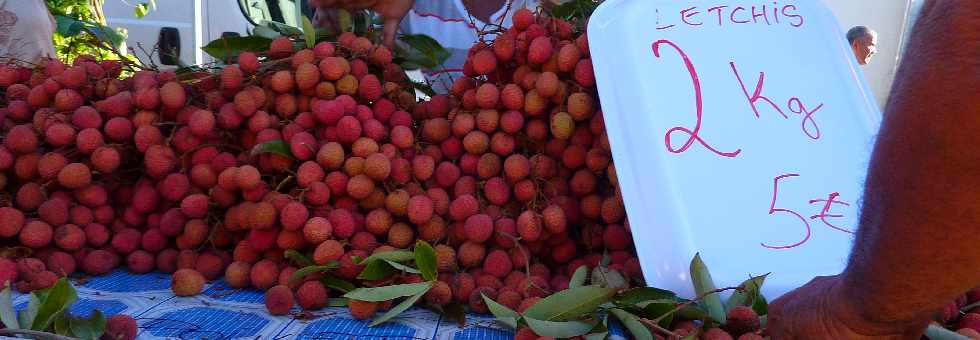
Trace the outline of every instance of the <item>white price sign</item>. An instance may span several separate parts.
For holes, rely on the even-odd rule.
[[[867,164],[880,121],[879,110],[834,16],[821,1],[771,1],[608,0],[592,15],[588,32],[604,117],[634,239],[648,284],[693,294],[687,267],[695,252],[700,252],[719,286],[736,285],[750,276],[770,273],[764,291],[769,296],[779,295],[820,275],[837,274],[844,268],[857,225]]]

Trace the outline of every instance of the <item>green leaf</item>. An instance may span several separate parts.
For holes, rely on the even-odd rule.
[[[404,250],[393,250],[391,251],[381,252],[373,254],[357,263],[360,264],[367,264],[367,263],[378,259],[382,259],[389,260],[397,262],[405,262],[414,259],[414,253],[410,251]]]
[[[346,298],[364,301],[373,301],[378,302],[390,300],[400,297],[410,296],[425,292],[433,286],[433,281],[408,284],[403,284],[371,288],[358,288],[344,295]]]
[[[656,300],[664,300],[668,299],[673,300],[677,300],[677,294],[671,291],[650,287],[638,287],[618,293],[614,298],[615,301],[621,304],[634,304],[645,301]]]
[[[88,319],[74,318],[69,319],[72,333],[78,338],[92,340],[98,340],[104,332],[106,320],[101,311],[96,309]]]
[[[283,35],[293,37],[297,37],[303,35],[303,32],[299,28],[286,24],[273,21],[263,21],[262,25],[282,34]]]
[[[353,23],[352,16],[350,12],[344,9],[341,9],[337,11],[338,20],[338,24],[342,32],[348,32],[352,31],[353,27]]]
[[[354,290],[355,286],[351,283],[345,280],[335,277],[331,275],[325,275],[321,281],[329,288],[337,290],[346,293]]]
[[[489,298],[485,295],[481,294],[484,301],[487,306],[489,311],[495,316],[497,320],[511,328],[517,329],[517,321],[520,316],[518,313],[505,306],[504,306]]]
[[[600,266],[603,267],[608,267],[611,263],[612,259],[610,254],[607,252],[605,252],[602,257],[600,262]]]
[[[450,52],[448,51],[434,39],[426,35],[421,34],[403,35],[398,38],[412,49],[403,52],[403,56],[406,60],[427,68],[435,68],[445,62],[450,57]]]
[[[608,302],[612,296],[616,293],[615,289],[593,286],[584,286],[576,288],[572,288],[561,291],[545,298],[539,301],[523,312],[523,316],[546,321],[566,321],[574,319],[591,312],[604,303]]]
[[[61,35],[65,37],[73,37],[77,35],[82,32],[85,26],[85,23],[73,18],[61,15],[55,15],[56,27],[56,32]]]
[[[738,287],[741,287],[731,295],[725,303],[725,310],[726,312],[738,306],[744,306],[748,307],[752,306],[760,295],[761,288],[768,274],[751,278],[745,281]]]
[[[125,29],[119,28],[115,29],[95,23],[88,23],[84,27],[86,31],[93,35],[100,40],[105,41],[111,44],[113,48],[120,50],[127,37]]]
[[[48,289],[48,294],[42,301],[38,309],[36,317],[31,325],[31,330],[46,330],[56,318],[77,300],[77,294],[75,290],[65,278],[60,278],[52,287]]]
[[[607,333],[608,331],[608,327],[609,315],[610,314],[606,313],[601,317],[601,322],[598,322],[595,327],[592,328],[589,333]],[[613,308],[611,307],[607,308],[605,309],[607,310]]]
[[[639,321],[639,317],[621,309],[614,308],[609,311],[619,319],[630,332],[635,340],[653,340],[654,338],[650,331],[643,323]]]
[[[367,262],[367,264],[358,276],[357,279],[372,281],[382,279],[390,276],[395,273],[395,268],[386,260],[382,259],[378,259]]]
[[[414,257],[416,264],[421,272],[422,277],[426,280],[431,281],[437,279],[437,261],[436,254],[432,246],[424,240],[420,240],[415,244]]]
[[[20,327],[17,317],[12,305],[11,292],[9,284],[0,293],[0,321],[8,328],[15,329],[19,329]]]
[[[928,338],[932,340],[970,340],[970,338],[951,331],[944,328],[940,325],[934,323],[929,325],[924,334]]]
[[[691,304],[684,307],[676,313],[679,318],[687,320],[706,320],[710,318],[710,316],[707,311],[695,304]]]
[[[426,292],[431,285],[432,282],[426,282],[430,284],[426,289],[418,292],[411,296],[410,298],[406,299],[385,313],[379,316],[372,321],[369,326],[373,327],[383,323],[393,318],[416,303]]]
[[[271,140],[254,146],[251,152],[253,156],[257,155],[266,154],[275,154],[290,158],[292,158],[290,147],[285,141],[281,140]]]
[[[241,37],[228,37],[217,39],[212,41],[202,48],[203,51],[214,58],[220,60],[228,60],[238,56],[241,52],[256,52],[267,51],[272,40],[271,38],[259,35],[253,35]],[[263,27],[256,27],[256,32]]]
[[[595,326],[596,321],[591,322],[575,321],[548,321],[535,319],[525,316],[524,319],[533,331],[540,336],[556,338],[568,338],[586,334]]]
[[[575,288],[583,286],[587,278],[588,270],[588,266],[582,265],[576,269],[569,281],[568,288]]]
[[[142,19],[149,11],[149,5],[146,3],[141,3],[136,5],[134,9],[135,15],[138,18]]]
[[[671,324],[674,318],[674,313],[672,313],[677,307],[676,303],[672,300],[654,300],[637,306],[642,307],[642,316],[648,319],[655,319],[664,316],[659,323],[663,327],[668,328]]]
[[[305,41],[307,48],[311,49],[315,46],[316,42],[316,38],[317,34],[315,29],[310,21],[306,16],[302,16],[302,20],[303,30]]]
[[[298,282],[307,276],[314,273],[325,272],[338,267],[336,261],[332,261],[325,265],[317,265],[307,266],[302,268],[298,270],[290,276],[289,280],[289,284],[294,284]]]
[[[421,274],[421,271],[415,268],[396,262],[390,260],[384,259],[382,261],[388,264],[395,269],[400,271],[405,272],[416,274]]]
[[[593,271],[591,277],[593,285],[598,285],[598,286],[618,289],[628,287],[628,284],[625,278],[617,270],[602,266],[597,266]]]
[[[690,265],[690,272],[695,291],[698,297],[703,297],[702,303],[713,320],[719,323],[724,324],[726,320],[726,316],[724,307],[721,302],[720,296],[715,293],[707,294],[717,289],[712,279],[707,267],[700,257],[700,254],[696,254]]]
[[[591,16],[591,15],[601,2],[602,1],[586,0],[572,0],[553,7],[550,11],[551,16],[555,18],[559,18],[567,21],[571,21],[585,19]]]
[[[29,302],[27,308],[21,311],[18,315],[18,321],[22,329],[31,329],[30,327],[33,323],[36,318],[41,302],[37,295],[37,294],[32,293],[29,298]]]
[[[758,315],[764,316],[768,314],[768,303],[766,299],[763,295],[759,294],[751,307]]]
[[[63,314],[55,320],[53,327],[55,333],[61,335],[73,337],[75,336],[71,328],[71,317],[67,315]]]
[[[605,332],[595,333],[588,334],[584,336],[585,340],[605,340],[608,336],[608,331]]]
[[[282,36],[282,34],[275,30],[267,26],[257,26],[252,30],[252,34],[251,36],[263,38],[271,40],[276,38]],[[263,50],[267,50],[269,46],[265,46]]]
[[[329,298],[327,303],[327,307],[347,307],[348,305],[348,299],[342,298]]]
[[[291,249],[284,252],[284,257],[292,261],[296,264],[303,267],[314,265],[314,263],[305,256],[295,250]]]

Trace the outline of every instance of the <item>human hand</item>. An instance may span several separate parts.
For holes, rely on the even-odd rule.
[[[372,10],[380,15],[384,21],[383,38],[383,44],[390,48],[393,46],[396,32],[401,21],[407,14],[414,4],[414,0],[310,0],[310,6],[317,10],[338,9],[357,10],[368,9]]]
[[[854,299],[844,297],[841,291],[842,281],[838,275],[828,277],[817,277],[805,285],[784,295],[771,303],[768,308],[767,333],[774,340],[808,339],[893,340],[915,340],[920,338],[929,321],[887,324],[873,322],[862,317],[855,307]]]

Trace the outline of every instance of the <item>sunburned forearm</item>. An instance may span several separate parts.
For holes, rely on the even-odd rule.
[[[980,0],[932,0],[924,6],[885,111],[885,118],[874,153],[867,180],[861,224],[850,263],[844,274],[843,293],[863,317],[881,323],[900,323],[925,319],[964,291],[980,284],[980,131]]]

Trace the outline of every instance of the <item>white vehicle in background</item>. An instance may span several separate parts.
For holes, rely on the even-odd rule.
[[[156,1],[156,8],[151,10],[142,18],[134,17],[135,1],[129,0],[106,0],[103,7],[108,26],[128,29],[127,46],[135,51],[135,56],[145,63],[154,64],[163,68],[175,68],[179,65],[193,65],[215,61],[202,50],[209,42],[227,36],[246,36],[256,25],[266,21],[274,21],[301,28],[300,15],[310,15],[306,0],[166,0]]]

